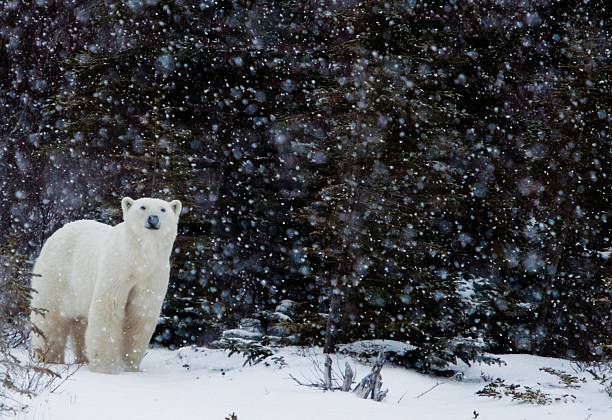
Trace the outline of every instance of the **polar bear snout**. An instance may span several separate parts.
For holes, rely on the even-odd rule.
[[[147,222],[145,226],[147,229],[158,230],[160,227],[159,217],[155,215],[151,215],[147,217]]]
[[[174,200],[170,202],[158,199],[148,198],[142,198],[135,201],[129,197],[124,197],[122,201],[123,220],[133,234],[138,235],[143,231],[159,231],[173,240],[176,235],[176,230],[182,209],[182,203],[178,200]],[[145,234],[146,236],[152,238],[151,234]],[[154,234],[155,237],[161,234],[159,233]]]

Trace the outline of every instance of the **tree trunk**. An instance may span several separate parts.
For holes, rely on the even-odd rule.
[[[385,357],[385,353],[381,351],[378,356],[373,365],[370,373],[365,376],[354,389],[353,392],[363,399],[372,399],[378,401],[382,401],[386,396],[389,389],[382,391],[382,380],[381,371],[386,359]]]
[[[326,356],[325,362],[324,365],[324,379],[325,389],[328,390],[332,390],[333,385],[332,384],[332,360],[330,356]]]
[[[329,311],[326,324],[325,338],[323,351],[327,354],[335,352],[335,347],[338,329],[341,317],[340,309],[342,306],[344,294],[344,288],[342,285],[342,280],[339,280],[338,283],[331,293],[330,300]]]
[[[558,268],[564,249],[571,223],[573,220],[571,216],[572,207],[567,205],[565,212],[565,217],[564,224],[561,231],[560,237],[556,245],[552,262],[547,274],[548,279],[543,289],[544,293],[537,319],[532,333],[531,354],[535,355],[540,354],[538,335],[540,329],[546,328],[552,299],[551,295],[558,273]]]
[[[348,362],[346,362],[345,365],[345,370],[343,382],[341,389],[341,390],[345,392],[350,392],[353,381],[354,373]]]

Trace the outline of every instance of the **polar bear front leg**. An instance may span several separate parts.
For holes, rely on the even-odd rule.
[[[107,277],[104,281],[97,283],[89,312],[88,321],[85,337],[86,354],[89,361],[89,369],[94,372],[107,373],[117,373],[121,371],[122,367],[121,351],[123,343],[123,326],[129,289],[126,281]]]
[[[124,327],[124,336],[122,356],[126,369],[130,371],[138,371],[143,358],[155,329],[160,312],[163,300],[163,295],[156,294],[150,289],[144,289],[136,286],[129,294],[126,310],[126,315]]]

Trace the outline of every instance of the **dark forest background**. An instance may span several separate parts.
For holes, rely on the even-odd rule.
[[[295,315],[284,325],[306,344],[321,344],[330,352],[337,343],[374,337],[407,341],[419,348],[415,366],[425,369],[460,358],[475,361],[485,352],[523,352],[588,360],[604,358],[612,345],[610,236],[611,92],[610,12],[606,1],[366,1],[0,0],[0,252],[3,302],[14,318],[24,315],[11,292],[27,285],[27,272],[46,238],[66,222],[85,217],[113,224],[120,222],[120,198],[148,196],[183,200],[184,210],[175,249],[170,287],[155,340],[162,345],[206,344],[244,317],[263,317],[283,299],[295,300]]]

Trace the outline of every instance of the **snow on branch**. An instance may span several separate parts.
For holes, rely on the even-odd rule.
[[[289,377],[299,385],[332,391],[338,390],[345,392],[353,392],[361,398],[366,399],[372,399],[376,401],[382,401],[388,393],[388,389],[382,390],[382,380],[381,371],[385,361],[385,356],[384,352],[380,352],[372,367],[371,371],[352,389],[354,381],[355,372],[347,361],[345,364],[344,372],[334,370],[332,359],[327,354],[322,367],[317,357],[312,357],[311,361],[313,365],[315,376],[315,380],[309,379],[301,380],[291,375]]]

